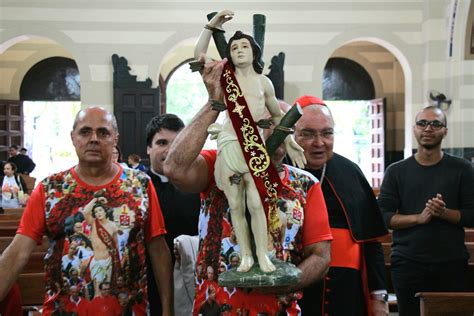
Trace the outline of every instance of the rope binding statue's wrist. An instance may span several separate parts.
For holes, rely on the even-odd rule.
[[[208,24],[207,23],[204,27],[204,28],[213,32],[213,33],[216,32],[220,33],[224,33],[226,32],[222,29],[212,26]]]

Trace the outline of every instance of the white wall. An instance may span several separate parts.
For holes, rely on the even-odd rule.
[[[150,76],[156,87],[161,70],[164,78],[182,54],[183,59],[192,57],[192,44],[206,22],[206,13],[227,8],[235,10],[235,19],[226,25],[227,36],[231,36],[235,30],[252,31],[252,13],[265,14],[267,21],[264,56],[268,65],[271,57],[281,51],[285,52],[285,97],[289,103],[302,94],[322,95],[321,81],[325,62],[336,50],[350,41],[365,40],[382,46],[396,56],[405,77],[404,123],[405,131],[405,151],[410,153],[412,146],[411,127],[414,115],[426,102],[427,88],[439,90],[454,100],[449,114],[450,136],[445,143],[446,147],[474,147],[473,130],[473,110],[474,60],[464,61],[465,31],[470,0],[459,0],[454,30],[454,54],[449,58],[447,51],[453,0],[370,0],[358,1],[336,0],[302,0],[297,2],[280,0],[199,1],[149,0],[138,1],[122,0],[69,1],[65,0],[1,0],[0,12],[0,53],[9,47],[9,41],[23,35],[33,35],[48,38],[57,43],[57,53],[75,59],[81,75],[81,100],[84,105],[95,104],[112,108],[112,74],[111,55],[116,53],[127,58],[131,67],[142,80]],[[3,53],[0,58],[0,98],[18,98],[19,85],[25,72],[39,58],[12,61],[13,56]],[[46,54],[42,47],[34,55],[39,56]],[[187,42],[184,49],[177,47]]]

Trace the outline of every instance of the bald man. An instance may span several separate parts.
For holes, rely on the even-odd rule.
[[[388,315],[388,310],[384,258],[380,242],[375,239],[387,234],[382,216],[371,188],[360,169],[356,164],[333,152],[335,123],[330,111],[323,101],[313,96],[304,96],[296,100],[303,109],[303,115],[296,124],[295,137],[298,144],[303,147],[307,162],[306,169],[319,179],[328,211],[329,221],[333,237],[330,268],[328,274],[323,283],[313,284],[305,289],[301,304],[303,315],[309,315],[333,315]]]
[[[118,141],[118,131],[115,116],[101,107],[88,107],[77,114],[70,136],[79,160],[78,164],[70,169],[50,176],[40,182],[33,192],[22,217],[16,236],[0,258],[0,301],[4,297],[26,264],[36,245],[41,243],[44,233],[51,239],[45,267],[46,273],[46,289],[59,294],[55,296],[45,295],[44,314],[49,315],[55,311],[55,299],[58,303],[68,293],[57,287],[64,283],[61,271],[61,255],[68,244],[65,229],[65,222],[85,218],[84,209],[99,207],[103,210],[103,217],[108,216],[128,239],[122,246],[124,251],[119,251],[114,232],[98,218],[94,218],[95,236],[108,251],[107,263],[101,277],[110,281],[110,287],[113,292],[117,286],[117,279],[119,275],[130,279],[123,283],[129,285],[129,292],[147,291],[136,280],[146,275],[145,260],[143,253],[147,248],[152,262],[163,307],[163,315],[172,315],[172,280],[170,253],[163,236],[166,232],[162,215],[153,185],[146,174],[136,170],[124,169],[118,164],[112,161],[112,153]],[[50,191],[54,191],[57,201],[52,209],[46,208],[46,201]],[[94,277],[90,272],[91,280],[88,287],[89,298],[94,297]],[[101,249],[93,249],[97,256]]]

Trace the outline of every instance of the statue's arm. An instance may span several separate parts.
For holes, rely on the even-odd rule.
[[[262,75],[262,81],[265,93],[265,103],[272,117],[272,120],[275,125],[279,125],[282,118],[283,114],[281,110],[277,99],[276,99],[273,85],[270,80],[270,79]],[[288,135],[284,140],[285,147],[288,155],[289,155],[293,165],[303,169],[306,163],[306,159],[304,155],[304,150],[297,144],[292,136]]]
[[[212,31],[208,29],[204,28],[203,29],[200,34],[194,50],[194,57],[195,59],[199,59],[201,55],[207,53],[208,48],[212,34]]]
[[[202,54],[206,54],[207,52],[211,37],[213,33],[213,29],[222,29],[222,25],[233,17],[234,13],[229,10],[223,10],[214,16],[209,22],[202,30],[194,49],[194,58],[199,59]]]
[[[276,125],[278,125],[283,115],[282,111],[281,110],[277,99],[276,99],[274,87],[271,81],[267,76],[261,75],[261,80],[264,91],[265,101],[265,105],[270,113],[272,118],[272,122]]]

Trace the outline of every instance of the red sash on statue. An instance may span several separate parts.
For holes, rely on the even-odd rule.
[[[281,181],[277,171],[271,162],[255,122],[248,107],[234,73],[230,65],[226,63],[221,79],[221,84],[224,91],[224,95],[229,117],[231,121],[239,142],[248,167],[255,183],[268,220],[270,233],[280,228],[277,206],[277,196],[282,187]]]
[[[116,287],[116,281],[117,277],[120,272],[120,259],[117,246],[113,237],[108,232],[101,224],[96,218],[95,220],[96,230],[99,238],[106,246],[110,255],[112,259],[112,266],[111,285],[112,289]]]

